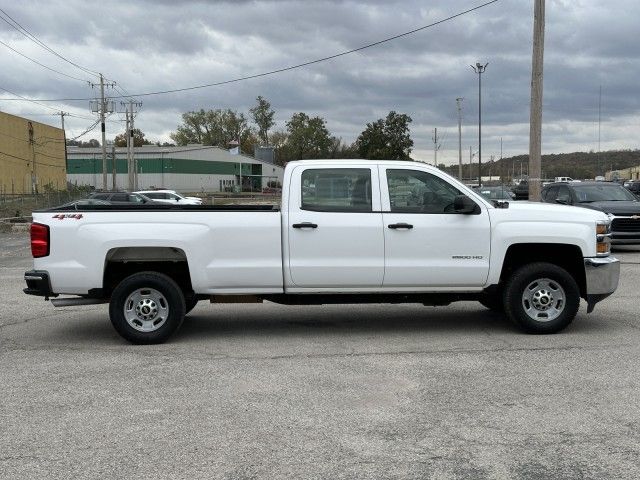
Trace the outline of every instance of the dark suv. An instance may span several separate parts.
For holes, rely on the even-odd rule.
[[[620,184],[611,182],[580,182],[578,183],[553,183],[546,186],[542,189],[541,196],[543,202],[577,206],[601,211],[608,214],[612,220],[612,244],[640,244],[640,200]]]
[[[636,196],[640,196],[640,181],[632,181],[626,188]]]
[[[139,193],[119,192],[97,192],[90,195],[88,198],[93,199],[107,201],[111,204],[129,205],[156,204],[153,200]]]

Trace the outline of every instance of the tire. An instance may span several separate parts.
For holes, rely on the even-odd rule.
[[[565,269],[553,264],[540,262],[525,265],[514,272],[506,282],[504,298],[504,309],[507,317],[523,330],[528,333],[539,334],[547,334],[559,332],[568,326],[576,316],[580,301],[580,293],[578,285],[571,275]]]
[[[486,294],[481,297],[478,301],[482,305],[488,309],[497,313],[504,313],[504,304],[502,296],[500,293],[494,293],[492,294]]]
[[[197,304],[199,300],[195,294],[191,293],[186,295],[185,296],[185,315],[189,313]]]
[[[110,319],[117,332],[125,339],[134,344],[156,344],[165,342],[182,324],[185,313],[185,300],[182,292],[178,285],[169,276],[155,272],[140,272],[125,278],[114,290],[111,297],[109,308]]]

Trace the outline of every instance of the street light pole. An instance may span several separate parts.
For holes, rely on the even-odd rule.
[[[488,62],[483,65],[481,63],[477,62],[475,66],[471,65],[471,67],[478,76],[478,88],[479,92],[478,99],[478,138],[479,136],[478,142],[479,148],[478,152],[479,164],[479,178],[478,182],[481,187],[482,182],[482,178],[481,171],[482,167],[481,144],[481,111],[481,75],[485,72]]]

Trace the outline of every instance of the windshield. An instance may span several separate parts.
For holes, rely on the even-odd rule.
[[[603,201],[637,201],[636,197],[622,186],[618,185],[586,185],[580,186],[574,185],[573,187],[576,195],[579,202],[584,203]]]

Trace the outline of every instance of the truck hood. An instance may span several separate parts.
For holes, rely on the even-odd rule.
[[[536,221],[559,221],[564,223],[581,222],[594,222],[600,220],[607,220],[608,218],[606,214],[600,210],[594,209],[577,208],[572,206],[539,202],[519,201],[511,201],[508,209],[494,209],[497,211],[503,210],[506,216],[511,217],[515,220]]]
[[[575,206],[578,206],[589,209],[596,210],[615,215],[640,215],[640,202],[634,201],[602,201],[598,202],[584,203]]]

